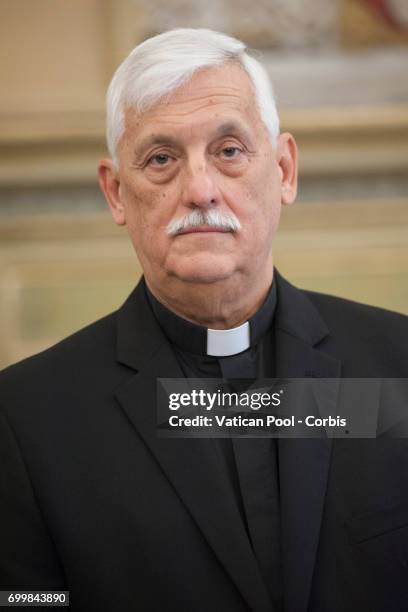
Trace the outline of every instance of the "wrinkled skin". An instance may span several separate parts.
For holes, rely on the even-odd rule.
[[[215,328],[229,328],[240,324],[252,315],[263,301],[272,281],[272,241],[278,225],[282,206],[293,202],[296,196],[297,176],[297,158],[296,145],[291,134],[281,134],[275,149],[257,110],[252,84],[246,73],[238,65],[226,64],[220,67],[201,70],[187,83],[142,114],[131,108],[125,110],[125,130],[118,147],[118,169],[110,159],[101,160],[99,167],[100,183],[117,224],[126,226],[143,269],[148,286],[159,300],[178,314],[197,323]],[[237,232],[203,231],[171,236],[165,231],[168,224],[198,208],[205,210],[215,208],[225,213],[234,213],[242,226]]]

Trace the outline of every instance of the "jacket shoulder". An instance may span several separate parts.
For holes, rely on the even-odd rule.
[[[363,376],[365,371],[373,375],[395,377],[406,377],[408,373],[407,369],[408,359],[408,316],[399,313],[324,294],[306,291],[307,296],[319,312],[329,330],[329,335],[325,342],[330,351],[346,363],[355,363],[350,372],[356,372]]]
[[[1,388],[15,383],[22,384],[26,382],[47,378],[51,380],[60,372],[79,371],[87,364],[100,364],[105,361],[113,361],[115,342],[115,328],[117,312],[113,312],[76,332],[43,351],[14,364],[9,366],[0,373],[0,384]]]
[[[305,293],[322,314],[330,320],[335,320],[340,324],[348,324],[357,327],[363,326],[363,330],[368,329],[371,334],[375,331],[381,332],[383,328],[387,331],[399,330],[408,334],[408,316],[400,313],[374,306],[368,305],[350,300],[330,295],[307,290]]]

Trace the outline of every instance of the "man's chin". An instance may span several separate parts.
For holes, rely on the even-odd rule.
[[[172,271],[172,275],[176,277],[181,281],[186,283],[207,284],[211,284],[226,281],[232,277],[235,269],[230,265],[213,265],[207,264],[205,265],[191,265],[177,266],[177,268]]]
[[[186,283],[197,284],[206,284],[210,285],[215,283],[227,281],[232,275],[221,274],[207,273],[202,273],[196,273],[179,275],[177,276],[179,280]]]

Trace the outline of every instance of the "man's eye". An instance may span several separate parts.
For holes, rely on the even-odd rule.
[[[229,158],[233,158],[238,157],[238,155],[243,151],[238,147],[224,147],[221,152],[224,157]]]
[[[166,154],[162,153],[163,154],[157,154],[151,157],[148,161],[149,165],[158,166],[162,166],[166,165],[169,161],[170,160],[170,156]]]

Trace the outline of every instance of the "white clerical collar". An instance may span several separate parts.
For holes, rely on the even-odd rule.
[[[230,329],[224,330],[207,329],[207,355],[217,357],[222,357],[234,355],[242,352],[246,350],[250,347],[250,327],[248,321],[238,327]]]

